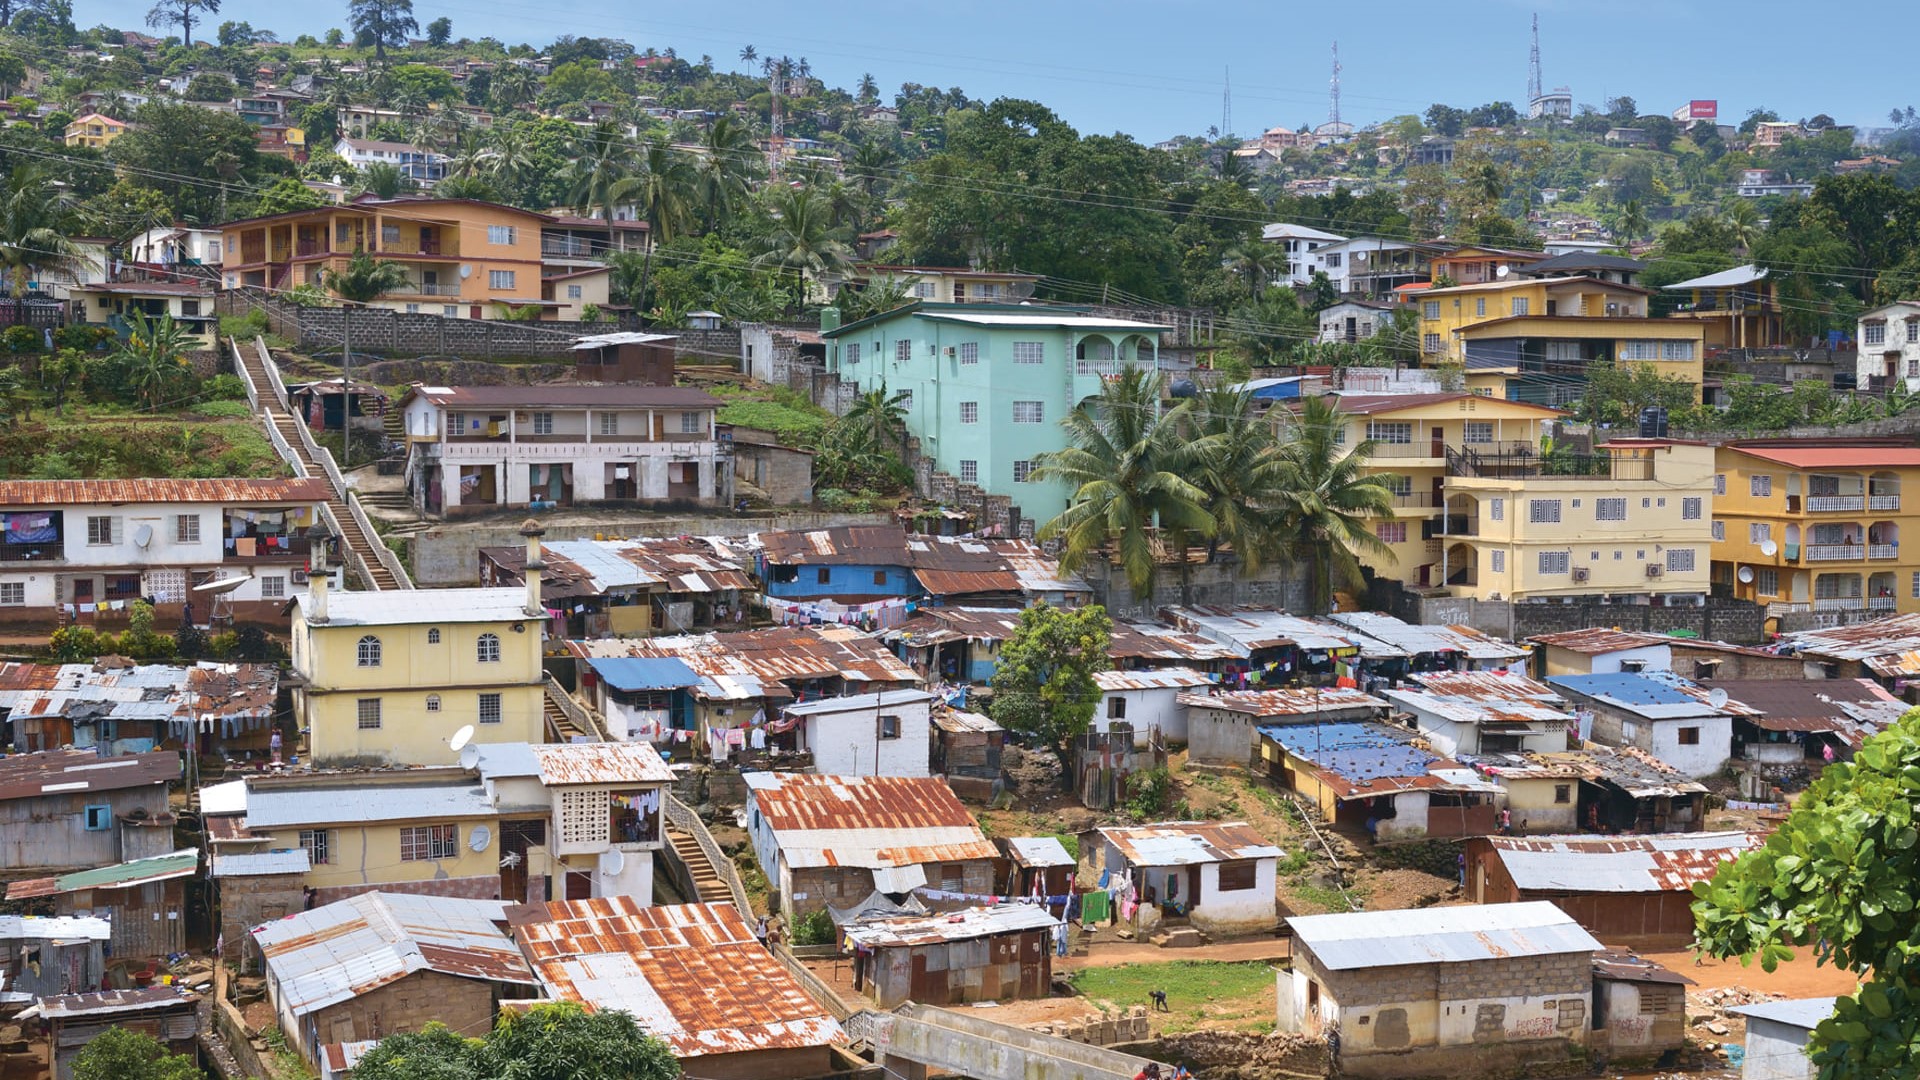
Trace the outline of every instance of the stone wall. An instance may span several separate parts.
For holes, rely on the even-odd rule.
[[[422,970],[321,1010],[309,1018],[322,1044],[343,1041],[378,1039],[393,1033],[421,1031],[428,1023],[437,1021],[470,1038],[491,1029],[494,1019],[493,985],[484,980],[460,977],[429,970]]]
[[[1292,611],[1306,611],[1312,602],[1309,568],[1304,562],[1292,567],[1271,565],[1250,576],[1241,576],[1237,562],[1189,565],[1184,578],[1178,566],[1160,566],[1150,603],[1136,599],[1121,569],[1094,555],[1079,571],[1093,591],[1095,602],[1103,604],[1116,620],[1150,619],[1164,606],[1274,607]]]
[[[261,951],[252,943],[251,928],[305,909],[302,874],[285,874],[218,878],[222,959],[237,966],[244,974],[261,970]]]
[[[1529,636],[1598,627],[1655,633],[1689,630],[1707,639],[1757,645],[1765,640],[1762,608],[1749,601],[1710,596],[1702,606],[1664,606],[1601,603],[1596,599],[1565,603],[1516,603],[1440,595],[1421,595],[1394,582],[1376,580],[1368,592],[1370,606],[1412,623],[1439,624],[1463,624],[1509,640],[1521,640]]]

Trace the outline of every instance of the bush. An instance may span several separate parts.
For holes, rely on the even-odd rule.
[[[93,659],[99,655],[99,636],[90,628],[75,625],[55,629],[49,640],[50,651],[53,658],[62,662],[75,663]]]
[[[215,658],[222,660],[232,660],[237,647],[237,635],[233,630],[213,635],[208,639],[206,652]]]
[[[56,343],[60,348],[80,350],[84,352],[97,350],[116,337],[113,331],[108,327],[95,324],[80,324],[76,323],[59,328],[54,333]]]
[[[7,328],[0,336],[0,347],[13,354],[20,354],[44,351],[45,340],[42,331],[29,326],[15,325]]]
[[[195,411],[203,416],[213,418],[240,418],[252,415],[245,401],[216,400],[207,402],[195,407]]]
[[[211,653],[209,637],[202,629],[188,625],[183,625],[177,629],[173,638],[175,654],[183,660],[198,660],[208,657]]]
[[[233,400],[244,401],[247,396],[245,383],[238,375],[223,373],[212,376],[203,382],[201,389],[203,399],[210,401],[217,400]]]
[[[258,309],[250,309],[245,316],[221,316],[219,320],[220,336],[225,337],[235,337],[245,340],[268,333],[270,325],[264,312]]]
[[[793,945],[802,946],[833,944],[837,937],[836,929],[827,910],[821,909],[795,920],[792,926],[791,939]]]

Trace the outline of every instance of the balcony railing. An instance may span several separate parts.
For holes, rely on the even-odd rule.
[[[543,239],[541,246],[541,255],[551,257],[588,258],[596,255],[598,249],[604,245],[605,241],[595,241],[584,239],[573,240]]]
[[[1607,454],[1556,453],[1544,455],[1530,448],[1523,452],[1487,452],[1471,449],[1446,451],[1448,475],[1460,477],[1498,479],[1582,480],[1609,479],[1616,481],[1651,481],[1655,478],[1654,458],[1642,456],[1619,456]]]
[[[1829,512],[1857,512],[1865,509],[1866,500],[1865,495],[1809,496],[1806,500],[1807,510],[1814,513]]]
[[[1900,494],[1873,494],[1868,496],[1868,509],[1874,511],[1899,511],[1901,504]]]
[[[1869,544],[1868,549],[1868,559],[1897,559],[1899,554],[1899,544]]]
[[[1787,614],[1799,614],[1808,613],[1812,610],[1812,606],[1806,602],[1773,601],[1765,605],[1767,617],[1775,617]]]
[[[1421,492],[1420,493],[1398,494],[1394,495],[1393,500],[1394,507],[1403,509],[1412,508],[1432,508],[1437,506],[1432,492]]]
[[[461,295],[461,287],[457,284],[442,284],[411,283],[395,290],[396,293],[416,295],[447,297],[457,297]]]
[[[1862,597],[1838,597],[1834,598],[1818,598],[1813,601],[1813,610],[1817,612],[1863,610],[1866,606]]]
[[[1869,610],[1895,610],[1897,603],[1896,598],[1889,596],[1876,596],[1868,598],[1866,605]]]
[[[1865,558],[1867,549],[1865,545],[1849,544],[1809,544],[1806,548],[1806,561],[1850,561]]]

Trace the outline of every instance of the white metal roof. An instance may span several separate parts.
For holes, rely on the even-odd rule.
[[[1126,827],[1108,827],[1097,830],[1133,865],[1150,867],[1191,865],[1249,859],[1278,858],[1285,852],[1269,843],[1244,822],[1215,822],[1185,821]]]
[[[821,699],[815,701],[789,706],[782,710],[789,715],[809,715],[874,710],[884,707],[927,703],[937,700],[936,695],[918,690],[894,690],[882,692]]]
[[[1289,917],[1296,943],[1331,971],[1421,964],[1469,962],[1600,950],[1602,945],[1553,903],[1539,902],[1376,911]]]
[[[310,854],[303,847],[254,853],[223,855],[213,855],[211,861],[211,876],[215,878],[266,876],[281,874],[307,873],[311,869]]]
[[[241,779],[201,787],[200,792],[200,810],[203,815],[218,815],[242,813],[246,810],[247,802],[246,781]]]
[[[1506,660],[1523,659],[1531,654],[1526,646],[1505,642],[1465,626],[1407,623],[1388,614],[1372,612],[1330,613],[1329,619],[1410,654],[1456,652],[1475,660]]]
[[[0,941],[66,941],[89,940],[106,941],[111,939],[111,924],[106,918],[83,916],[51,917],[10,915],[0,915]]]
[[[1680,892],[1711,876],[1724,863],[1761,846],[1762,837],[1754,832],[1723,832],[1628,836],[1554,836],[1492,837],[1488,839],[1516,887],[1525,890],[1615,893]]]
[[[1810,1030],[1826,1019],[1834,1015],[1837,997],[1821,997],[1763,1002],[1728,1008],[1728,1012],[1735,1014]]]
[[[1015,860],[1025,867],[1036,868],[1076,865],[1076,861],[1057,837],[1049,836],[1037,837],[1011,837],[1005,841]]]
[[[249,790],[246,825],[251,830],[320,824],[346,824],[418,819],[492,817],[495,812],[481,783],[464,781],[455,783],[424,783],[318,786],[264,784]]]
[[[1727,270],[1674,283],[1663,287],[1670,292],[1674,290],[1735,287],[1756,282],[1768,277],[1768,270],[1750,263]]]
[[[984,326],[999,326],[1017,328],[1063,327],[1082,330],[1098,330],[1163,332],[1172,331],[1171,327],[1131,320],[1074,315],[1018,314],[979,312],[958,312],[940,310],[918,312],[924,317]]]
[[[328,591],[328,627],[338,627],[473,622],[512,622],[528,620],[525,587],[516,587],[380,591]],[[311,595],[301,594],[295,598],[305,612],[311,613]]]
[[[1044,907],[1031,904],[1011,903],[993,907],[977,907],[955,912],[874,919],[845,926],[845,935],[856,943],[872,947],[893,947],[972,939],[1001,934],[1054,928],[1058,923]]]
[[[1262,230],[1262,239],[1269,241],[1288,239],[1300,239],[1330,241],[1340,241],[1346,239],[1344,236],[1302,225],[1282,222],[1266,224]]]
[[[1428,713],[1447,721],[1469,725],[1534,723],[1563,723],[1571,718],[1568,713],[1542,704],[1520,701],[1493,702],[1416,690],[1399,689],[1383,691],[1386,697],[1410,710]]]
[[[1167,668],[1129,671],[1103,671],[1094,673],[1093,678],[1099,689],[1106,692],[1114,692],[1153,689],[1181,689],[1206,685],[1212,681],[1207,674],[1190,668]]]
[[[618,332],[578,338],[571,348],[576,351],[629,344],[642,344],[675,341],[678,335],[660,334],[652,334],[640,332]]]

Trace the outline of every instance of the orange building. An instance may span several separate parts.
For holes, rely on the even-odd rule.
[[[319,285],[323,271],[344,269],[352,255],[362,250],[406,269],[408,283],[373,302],[371,306],[478,320],[500,318],[510,309],[538,304],[548,318],[557,305],[542,299],[541,227],[555,220],[550,215],[474,200],[434,198],[380,198],[368,195],[343,204],[237,221],[223,225],[223,279],[227,288],[253,287],[281,290],[308,283]]]

